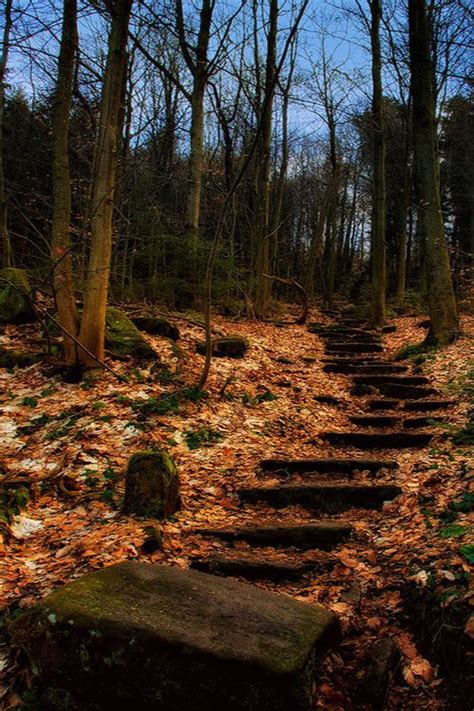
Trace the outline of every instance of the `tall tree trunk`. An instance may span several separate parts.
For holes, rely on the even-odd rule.
[[[324,234],[330,198],[329,195],[331,187],[329,182],[322,194],[322,201],[312,233],[308,256],[305,283],[305,287],[309,297],[313,297],[316,291],[315,278],[317,268],[321,266],[321,262],[323,254],[324,242]]]
[[[411,77],[411,91],[413,106],[414,162],[417,205],[418,231],[421,237],[425,259],[429,308],[431,327],[427,340],[436,344],[445,344],[454,340],[458,332],[458,315],[451,274],[448,251],[441,209],[438,153],[433,80],[433,65],[431,53],[431,27],[425,0],[408,0],[409,18],[410,65]]]
[[[407,221],[409,206],[409,199],[411,186],[408,165],[407,166],[404,173],[400,197],[401,204],[400,204],[397,217],[398,217],[397,232],[398,250],[396,282],[395,305],[400,309],[403,305],[405,297],[406,279],[407,253],[407,242],[408,238],[407,229]]]
[[[10,34],[12,26],[12,0],[5,0],[4,19],[4,27],[0,59],[0,267],[9,267],[12,263],[12,255],[10,238],[8,230],[8,211],[5,187],[5,182],[3,152],[3,122],[5,99],[5,79],[9,50],[10,38]]]
[[[189,188],[187,209],[186,228],[192,239],[193,249],[197,248],[201,202],[203,168],[204,162],[204,100],[205,84],[202,79],[197,77],[194,83],[191,105],[190,157],[189,158]]]
[[[186,37],[182,0],[176,0],[176,13],[178,34],[180,45],[184,58],[193,77],[193,87],[190,99],[191,107],[190,153],[189,162],[189,188],[186,215],[186,229],[191,237],[193,249],[197,249],[201,201],[203,167],[204,163],[204,98],[210,70],[208,53],[213,12],[215,7],[215,0],[202,0],[197,41],[192,55]]]
[[[385,320],[386,268],[386,247],[385,238],[386,216],[385,161],[385,146],[382,101],[383,103],[381,68],[380,30],[381,10],[381,0],[370,0],[371,26],[372,76],[373,89],[372,106],[372,137],[373,159],[372,214],[371,247],[371,323],[375,326],[381,326]]]
[[[80,332],[80,341],[94,356],[101,360],[104,356],[105,322],[112,245],[114,198],[121,129],[124,76],[127,60],[126,48],[132,0],[115,0],[112,9],[112,21],[108,45],[108,53],[102,93],[99,128],[97,141],[91,207],[91,248],[87,276],[83,315]],[[90,367],[97,365],[83,350],[79,353],[82,363]]]
[[[58,79],[54,98],[52,126],[53,132],[53,207],[51,255],[54,267],[54,283],[56,303],[60,322],[69,333],[76,337],[78,329],[78,324],[75,305],[70,232],[71,206],[71,187],[68,144],[69,130],[69,120],[72,96],[75,59],[78,41],[77,30],[77,0],[64,0],[62,33],[58,63]],[[75,342],[63,333],[65,360],[70,366],[77,361],[77,350]]]
[[[325,256],[326,270],[326,276],[323,287],[323,296],[324,302],[327,307],[331,308],[333,304],[333,296],[335,279],[336,257],[337,227],[337,216],[339,185],[339,163],[337,150],[336,125],[334,118],[334,112],[331,99],[326,95],[325,99],[327,119],[329,131],[330,155],[331,174],[329,188],[328,222],[327,226]]]
[[[272,120],[274,89],[274,78],[276,67],[276,50],[278,17],[279,11],[278,0],[269,0],[270,4],[265,77],[265,87],[261,120],[262,124],[258,158],[260,162],[258,176],[258,202],[257,206],[258,216],[256,274],[256,286],[255,309],[258,316],[264,316],[268,310],[271,297],[271,281],[263,276],[270,272],[270,179],[271,157]]]

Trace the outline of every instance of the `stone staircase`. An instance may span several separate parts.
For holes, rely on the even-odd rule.
[[[283,580],[288,575],[293,579],[313,574],[320,568],[321,560],[316,558],[313,565],[303,554],[309,550],[329,551],[350,538],[353,527],[347,514],[354,510],[360,516],[364,509],[381,509],[384,503],[397,497],[402,491],[395,481],[373,483],[373,475],[385,478],[398,467],[396,460],[352,456],[347,458],[331,457],[325,459],[267,460],[261,462],[258,476],[283,479],[280,483],[239,488],[236,492],[245,511],[253,509],[257,516],[260,504],[279,510],[297,506],[319,517],[316,521],[278,520],[275,524],[249,525],[197,529],[196,533],[225,542],[228,546],[226,552],[192,561],[192,568],[251,579],[260,578]],[[350,385],[365,398],[360,403],[360,414],[348,416],[348,430],[322,432],[321,437],[334,447],[362,450],[395,450],[429,445],[434,433],[429,427],[433,419],[424,412],[448,407],[452,402],[440,397],[424,376],[409,374],[408,366],[383,358],[382,334],[364,327],[359,320],[342,319],[337,325],[311,324],[310,331],[324,340],[326,353],[323,368],[325,372],[350,376]],[[267,547],[264,561],[259,550],[247,550],[244,557],[233,544],[243,540],[251,547]],[[366,481],[350,481],[356,473],[363,473]],[[344,511],[347,516],[342,520],[333,518]],[[383,332],[391,332],[394,327],[386,327]],[[378,394],[396,396],[374,398]],[[325,565],[333,559],[325,557]]]
[[[77,609],[85,620],[85,637],[98,625],[91,603],[110,611],[105,628],[119,629],[117,640],[123,637],[120,625],[146,648],[157,669],[169,657],[174,675],[171,681],[156,677],[150,666],[139,692],[144,705],[188,711],[194,698],[196,711],[226,706],[231,710],[296,709],[309,711],[312,707],[309,660],[323,655],[339,636],[336,617],[318,605],[307,605],[257,589],[233,580],[288,582],[305,585],[312,577],[330,572],[338,562],[337,549],[352,539],[357,542],[359,526],[369,510],[379,510],[403,492],[396,482],[397,462],[386,451],[427,446],[433,437],[431,412],[439,412],[453,404],[433,389],[425,377],[411,374],[408,367],[384,358],[383,333],[392,332],[393,326],[378,332],[366,328],[361,320],[341,319],[337,325],[311,324],[310,330],[325,341],[324,372],[348,376],[348,387],[359,412],[348,412],[346,429],[322,432],[320,436],[330,447],[351,451],[342,458],[339,450],[327,458],[262,460],[256,473],[258,485],[236,488],[244,523],[194,529],[214,549],[208,554],[192,558],[190,571],[128,563],[74,581],[61,590],[71,590],[72,598],[59,591],[46,598],[44,609],[32,613],[32,625],[40,618],[46,629],[53,616],[64,613],[66,630]],[[73,657],[81,636],[75,626],[76,637],[60,638],[57,624],[48,642],[58,654],[70,647],[71,668],[64,673],[70,687],[79,693],[89,677],[80,670]],[[292,663],[283,668],[278,654],[268,658],[261,650],[280,645]],[[180,611],[170,604],[176,585],[185,614],[183,626],[178,620]],[[220,682],[201,690],[199,679],[223,673]],[[111,677],[112,672],[105,668],[93,673],[92,683]],[[337,398],[315,395],[315,400],[338,407]],[[162,622],[159,614],[148,621],[147,610],[167,610]],[[25,622],[19,624],[18,638],[32,634]],[[133,665],[139,657],[126,651],[124,659]],[[38,641],[38,664],[44,648],[42,636]],[[191,674],[186,677],[186,656],[192,660]],[[127,698],[126,685],[117,698]],[[94,583],[92,588],[80,584],[89,579]],[[128,604],[135,617],[129,624]],[[311,634],[301,642],[309,623]],[[370,450],[373,454],[364,457],[360,450]],[[306,607],[313,613],[306,621]],[[246,662],[255,658],[254,668]],[[141,673],[138,665],[132,674]]]

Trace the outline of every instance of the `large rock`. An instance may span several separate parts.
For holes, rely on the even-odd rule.
[[[28,301],[23,294],[28,295],[31,290],[27,273],[25,270],[16,268],[5,268],[0,271],[0,323],[23,323],[30,322],[35,320],[35,316]]]
[[[74,692],[85,701],[80,708],[87,708],[90,700],[98,701],[101,709],[127,709],[179,711],[207,711],[221,709],[232,711],[310,711],[312,682],[317,656],[339,637],[338,623],[334,615],[320,606],[299,602],[235,581],[198,572],[128,561],[77,579],[49,595],[45,600],[11,624],[12,636],[26,651],[33,668],[48,685]]]
[[[106,316],[106,326],[105,341],[106,349],[113,354],[120,356],[129,356],[146,359],[157,359],[157,354],[147,342],[137,328],[125,314],[117,308],[113,307],[107,307]]]
[[[238,336],[227,336],[212,339],[212,355],[217,357],[242,358],[249,347],[249,343],[244,337]],[[206,352],[206,344],[204,340],[197,343],[196,348],[197,353],[204,355]]]
[[[125,495],[123,507],[124,513],[135,514],[145,517],[166,518],[175,513],[179,507],[179,478],[172,458],[164,451],[149,451],[136,452],[129,460],[125,480]]]
[[[135,317],[131,319],[134,325],[141,331],[143,331],[151,335],[158,335],[175,341],[179,339],[179,332],[178,328],[165,318],[153,317],[148,317]]]

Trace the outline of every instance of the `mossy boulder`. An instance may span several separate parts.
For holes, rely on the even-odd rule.
[[[230,579],[173,567],[134,562],[125,562],[76,579],[46,597],[43,601],[10,624],[11,635],[25,650],[32,667],[45,685],[63,689],[83,700],[81,708],[89,708],[95,700],[104,709],[141,709],[145,711],[206,711],[225,708],[229,711],[309,711],[313,708],[312,689],[318,657],[340,638],[337,619],[331,612],[316,604],[308,604]]]
[[[145,450],[132,455],[128,463],[125,479],[125,494],[123,506],[124,513],[135,514],[143,517],[163,519],[169,517],[179,509],[179,477],[172,458],[166,452],[159,450]]]
[[[0,347],[0,367],[5,368],[12,368],[16,367],[23,368],[32,365],[40,360],[42,356],[38,353],[32,353],[13,350]]]
[[[225,337],[217,337],[212,340],[212,355],[216,357],[242,358],[250,346],[246,338],[239,336],[227,336]],[[206,350],[206,344],[204,340],[197,343],[196,348],[197,353],[205,356]]]
[[[0,323],[27,323],[35,320],[35,316],[27,299],[24,295],[29,295],[31,288],[26,270],[15,268],[5,268],[0,271]]]
[[[143,331],[151,335],[158,335],[176,341],[178,340],[180,335],[178,328],[165,318],[151,317],[135,317],[131,319],[134,325],[141,331]]]
[[[145,359],[156,359],[158,356],[151,346],[149,345],[133,322],[119,309],[115,307],[107,307],[106,316],[106,325],[105,344],[106,348],[112,355],[125,356],[130,356]]]

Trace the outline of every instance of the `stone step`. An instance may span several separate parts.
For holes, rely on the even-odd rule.
[[[395,409],[397,409],[400,405],[400,400],[396,399],[382,398],[378,399],[376,398],[367,402],[366,405],[369,410],[376,411],[381,411],[385,410],[389,411]]]
[[[273,459],[264,460],[260,462],[260,469],[262,473],[273,474],[277,474],[287,476],[293,474],[351,474],[356,471],[368,471],[375,474],[383,469],[397,469],[399,465],[395,460],[359,458],[319,458],[317,459],[297,459],[293,460]]]
[[[322,335],[322,337],[325,341],[328,344],[340,342],[349,343],[356,342],[371,343],[375,343],[380,344],[381,342],[380,337],[378,336],[367,333],[368,334],[353,334],[355,335],[336,333],[330,334]]]
[[[388,415],[356,415],[349,418],[352,423],[362,427],[375,427],[373,428],[394,427],[400,425],[407,429],[413,429],[425,427],[429,427],[433,423],[442,422],[443,418],[431,416],[425,416],[405,417],[401,414],[397,415]]]
[[[348,354],[350,355],[341,356],[325,357],[321,358],[321,362],[325,364],[361,366],[382,365],[394,365],[393,361],[379,358],[375,355],[367,354],[360,357]],[[408,366],[401,366],[406,368]]]
[[[432,423],[436,423],[443,422],[443,418],[439,417],[431,416],[417,416],[413,417],[408,417],[403,420],[403,426],[408,429],[413,429],[421,427],[429,427]]]
[[[387,485],[353,485],[342,483],[326,484],[294,485],[286,484],[275,487],[247,487],[239,489],[237,493],[242,503],[254,503],[262,501],[276,508],[282,508],[293,505],[301,505],[307,509],[323,513],[334,514],[353,508],[380,509],[385,501],[392,499],[399,495],[402,491],[399,487]]]
[[[367,319],[344,317],[339,320],[339,324],[350,326],[362,326],[367,325]]]
[[[377,335],[376,331],[370,331],[366,329],[357,328],[353,327],[347,327],[335,325],[314,324],[310,324],[308,328],[309,331],[318,335],[336,334],[353,335],[363,335],[370,334]]]
[[[353,380],[354,384],[361,385],[372,385],[378,387],[379,384],[390,384],[406,386],[411,386],[426,385],[430,380],[424,376],[413,376],[390,374],[373,374],[371,375],[354,375]]]
[[[349,342],[342,343],[340,342],[331,343],[326,345],[326,353],[329,355],[344,353],[358,353],[383,352],[383,346],[377,343]]]
[[[356,415],[349,418],[352,423],[364,427],[394,427],[399,424],[402,418],[398,415]]]
[[[392,383],[380,383],[375,387],[384,395],[390,398],[396,398],[406,400],[425,399],[432,395],[436,395],[438,393],[435,389],[430,387],[414,386]]]
[[[455,404],[455,400],[441,399],[419,399],[414,402],[405,402],[404,409],[408,411],[434,411],[450,407]]]
[[[385,374],[394,374],[403,372],[407,370],[407,366],[399,366],[395,364],[371,364],[357,365],[333,363],[328,363],[323,366],[323,371],[329,373],[352,374],[368,375]]]
[[[247,709],[308,711],[312,708],[313,678],[317,667],[315,659],[341,638],[336,616],[318,604],[305,603],[230,579],[179,568],[133,562],[125,562],[76,579],[46,597],[44,601],[16,619],[11,628],[12,637],[24,650],[43,683],[62,691],[61,699],[69,697],[68,708],[145,709],[172,709],[178,711],[221,709],[240,711]],[[49,704],[39,704],[37,708],[50,708]]]
[[[370,433],[360,432],[326,432],[321,435],[332,444],[338,446],[352,446],[359,449],[383,449],[421,447],[427,446],[432,438],[434,433],[428,432],[421,432],[417,433],[404,431],[388,432],[379,431]]]
[[[232,556],[224,554],[214,554],[208,558],[196,558],[191,563],[191,568],[216,575],[242,577],[248,580],[268,580],[277,581],[298,579],[309,572],[313,574],[330,571],[338,562],[338,558],[325,551],[319,551],[309,559],[296,559],[294,555],[282,558],[274,558],[251,552],[247,554],[241,553]]]
[[[220,528],[195,529],[195,533],[208,537],[212,537],[227,541],[245,541],[250,544],[273,547],[295,547],[304,550],[308,550],[316,548],[326,550],[330,549],[348,538],[351,532],[351,526],[346,523],[327,521],[328,522],[262,525]]]

